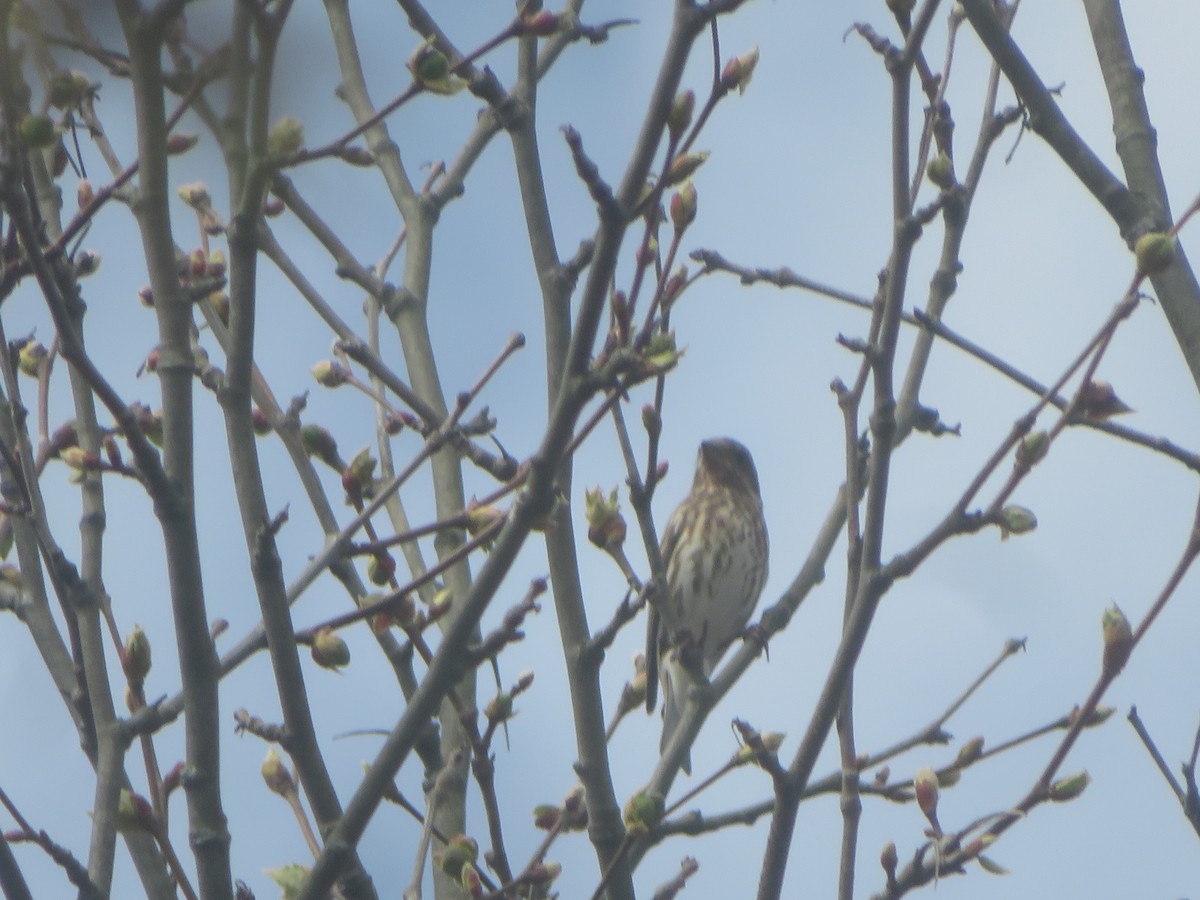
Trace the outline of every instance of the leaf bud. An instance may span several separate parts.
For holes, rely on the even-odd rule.
[[[349,378],[349,373],[344,366],[334,360],[325,359],[318,362],[312,367],[311,372],[318,384],[328,388],[335,388],[346,383]]]
[[[697,214],[698,196],[694,184],[689,181],[682,185],[672,197],[670,203],[670,215],[672,223],[676,231],[683,231],[693,222]]]
[[[896,868],[898,863],[898,853],[896,845],[893,841],[889,841],[884,847],[880,856],[880,863],[887,876],[889,884],[895,881]]]
[[[319,459],[334,468],[341,469],[342,466],[336,442],[331,433],[322,426],[314,424],[307,424],[301,427],[300,435],[303,448],[308,455]]]
[[[736,88],[740,94],[744,94],[752,76],[759,59],[759,49],[756,44],[751,50],[728,61],[722,71],[720,78],[720,87],[727,92]]]
[[[267,787],[273,792],[285,797],[295,794],[296,788],[293,778],[274,747],[271,747],[268,752],[260,770],[263,779]]]
[[[355,455],[349,464],[345,466],[342,477],[342,485],[351,503],[373,495],[375,486],[374,473],[377,462],[371,454],[369,448],[365,448]]]
[[[460,886],[469,898],[482,898],[488,893],[484,887],[479,871],[473,863],[465,863],[462,868],[459,877]]]
[[[336,671],[350,663],[350,651],[345,641],[327,626],[318,630],[313,639],[311,654],[314,661],[322,667]]]
[[[695,104],[695,93],[691,90],[686,90],[676,95],[670,107],[667,118],[667,125],[671,136],[678,140],[691,123]]]
[[[555,34],[561,26],[561,16],[545,10],[536,13],[527,15],[522,20],[523,34],[539,37],[546,37]]]
[[[980,756],[983,750],[984,744],[984,738],[981,736],[977,736],[964,743],[960,748],[955,761],[956,766],[961,767],[969,765],[977,760]]]
[[[616,487],[606,498],[602,489],[597,487],[585,493],[585,515],[588,526],[588,538],[596,546],[605,551],[615,550],[623,545],[626,536],[627,526],[621,511]]]
[[[98,86],[92,84],[84,73],[76,71],[59,70],[52,75],[47,86],[47,100],[50,105],[58,109],[78,108]]]
[[[266,412],[256,405],[252,408],[251,417],[252,427],[256,435],[260,436],[264,436],[272,432],[273,429],[269,418]]]
[[[343,160],[353,166],[361,168],[368,168],[374,166],[375,162],[374,156],[368,149],[354,145],[348,145],[338,149],[338,156]]]
[[[643,354],[643,361],[651,374],[659,374],[668,371],[676,365],[683,352],[677,348],[674,331],[670,332],[656,332],[651,338]]]
[[[941,152],[927,164],[926,173],[931,183],[942,189],[948,189],[954,185],[955,179],[952,160],[945,152]]]
[[[97,271],[102,260],[102,256],[98,252],[90,250],[81,250],[76,255],[74,261],[74,275],[79,278],[87,277]]]
[[[283,891],[282,897],[286,900],[290,900],[299,896],[300,892],[308,880],[310,872],[309,868],[298,864],[290,864],[277,868],[264,870],[264,874],[268,875]]]
[[[453,879],[458,880],[464,867],[469,864],[473,865],[478,858],[478,845],[475,840],[463,834],[459,834],[450,839],[437,862],[442,871]]]
[[[1119,607],[1114,602],[1102,615],[1102,628],[1104,648],[1103,653],[1103,672],[1114,676],[1122,670],[1128,659],[1133,647],[1133,635],[1129,621]]]
[[[58,140],[58,130],[50,116],[41,113],[27,115],[22,118],[18,126],[18,131],[21,141],[28,147],[34,149],[41,149],[53,146]]]
[[[154,815],[151,805],[144,797],[131,791],[127,788],[121,788],[116,813],[116,831],[123,835],[141,832],[149,832],[154,830]]]
[[[939,794],[939,782],[937,773],[930,767],[924,767],[917,772],[914,778],[913,785],[917,803],[922,812],[932,824],[936,823]]]
[[[498,507],[492,504],[480,504],[473,496],[465,511],[466,517],[466,527],[469,534],[475,536],[506,518],[506,513]]]
[[[172,133],[168,137],[166,143],[166,151],[168,156],[180,155],[195,147],[199,140],[199,136],[195,134]]]
[[[151,645],[147,636],[140,626],[135,625],[126,638],[123,649],[121,662],[126,676],[133,685],[141,685],[150,670],[152,661]]]
[[[43,360],[49,355],[45,346],[36,340],[27,340],[20,348],[18,355],[18,367],[21,372],[30,377],[37,378]]]
[[[1037,520],[1035,514],[1027,508],[1019,505],[1007,505],[1000,510],[1000,519],[1001,537],[1006,540],[1009,535],[1019,535],[1031,532],[1037,528]]]
[[[629,836],[634,838],[644,836],[660,822],[665,809],[665,801],[661,794],[649,792],[645,790],[639,790],[627,803],[623,812],[623,818]]]
[[[511,719],[514,714],[514,708],[513,697],[510,693],[501,691],[487,703],[484,709],[484,714],[490,721],[503,722]]]
[[[1034,466],[1044,458],[1049,448],[1049,433],[1044,430],[1038,430],[1025,435],[1016,448],[1016,460],[1018,464],[1027,468]]]
[[[396,560],[390,553],[380,552],[371,556],[367,564],[367,574],[371,583],[377,586],[383,586],[389,584],[396,571]]]
[[[1173,262],[1177,249],[1177,241],[1175,236],[1160,232],[1147,232],[1136,241],[1134,249],[1138,272],[1144,274],[1155,274],[1164,270]]]
[[[203,182],[194,182],[180,186],[177,193],[185,203],[195,209],[203,209],[211,206],[211,197],[206,186]]]
[[[642,406],[641,415],[643,425],[649,437],[654,438],[658,436],[661,431],[661,427],[662,423],[661,416],[655,407],[649,403]]]
[[[281,161],[297,153],[303,148],[305,143],[303,125],[299,119],[289,115],[280,119],[270,128],[267,138],[267,153],[274,161]]]
[[[1054,802],[1065,802],[1075,799],[1080,796],[1090,783],[1089,773],[1085,770],[1073,775],[1057,780],[1049,786],[1049,799]]]
[[[707,151],[698,151],[677,155],[671,162],[665,176],[665,184],[671,186],[683,182],[692,176],[707,160],[711,154]]]
[[[97,471],[101,466],[101,461],[97,455],[77,446],[73,446],[62,449],[59,454],[60,459],[70,468],[78,472]]]
[[[1117,396],[1113,387],[1109,382],[1093,380],[1079,388],[1078,411],[1088,419],[1102,421],[1115,416],[1131,412],[1132,408],[1127,405]]]

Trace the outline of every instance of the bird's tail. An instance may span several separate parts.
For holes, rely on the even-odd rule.
[[[679,726],[693,679],[679,660],[676,651],[672,649],[662,655],[659,673],[663,698],[663,729],[660,744],[660,754],[665,751]],[[687,774],[691,775],[690,752],[682,758],[681,769]]]

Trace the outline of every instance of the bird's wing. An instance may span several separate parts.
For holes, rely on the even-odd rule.
[[[662,625],[660,611],[653,602],[648,609],[645,660],[646,688],[646,708],[648,713],[652,713],[657,705],[660,654],[662,638]],[[666,571],[678,540],[679,532],[679,517],[674,514],[669,518],[660,541],[660,556],[665,570],[661,574],[665,583]],[[655,603],[663,603],[665,598],[657,597]]]

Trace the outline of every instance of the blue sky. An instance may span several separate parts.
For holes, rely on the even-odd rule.
[[[1060,716],[1083,699],[1099,671],[1101,610],[1116,600],[1136,623],[1180,554],[1196,502],[1196,478],[1176,463],[1093,432],[1069,432],[1013,499],[1038,513],[1037,532],[1001,543],[993,530],[953,541],[885,599],[856,678],[860,748],[884,748],[936,716],[1013,636],[1029,643],[948,725],[957,742],[910,753],[891,766],[896,778],[951,761],[960,742],[981,733],[990,745]],[[883,3],[791,4],[758,0],[721,25],[723,54],[761,47],[761,61],[746,95],[723,102],[697,146],[713,153],[696,178],[701,213],[684,246],[715,248],[744,266],[788,266],[808,277],[869,297],[890,244],[888,79],[878,57],[845,29],[860,20],[893,35]],[[696,443],[710,435],[733,434],[755,452],[772,541],[771,574],[762,603],[772,603],[792,580],[841,483],[844,453],[831,379],[851,380],[858,362],[834,338],[864,334],[865,315],[823,298],[714,276],[699,282],[672,315],[685,356],[668,383],[663,451],[672,466],[655,502],[659,523],[687,490]],[[1172,765],[1188,755],[1197,722],[1196,575],[1191,575],[1106,699],[1119,713],[1082,740],[1063,771],[1089,770],[1094,783],[1075,804],[1038,809],[991,853],[1013,874],[948,879],[937,888],[942,898],[1187,896],[1200,881],[1194,836],[1123,716],[1135,703]],[[1015,131],[999,140],[974,206],[947,324],[1044,382],[1053,380],[1120,299],[1134,266],[1113,224],[1047,147],[1027,134],[1007,165]],[[529,340],[482,397],[500,421],[497,435],[517,457],[535,449],[546,417],[540,307],[506,141],[493,142],[439,225],[430,303],[431,328],[447,395],[470,385],[515,329]],[[565,257],[594,230],[594,216],[557,129],[570,122],[609,181],[618,181],[666,35],[665,6],[615,2],[585,9],[585,17],[639,17],[600,47],[572,47],[540,92],[539,125],[559,251]],[[921,399],[963,428],[961,438],[912,438],[896,458],[884,558],[908,548],[937,521],[1033,398],[954,349],[937,345]],[[92,780],[68,720],[21,625],[0,617],[0,783],[37,825],[85,859]],[[541,837],[525,825],[534,804],[557,801],[573,784],[574,741],[553,606],[549,601],[502,663],[506,683],[528,668],[538,676],[496,760],[512,858],[521,861]],[[825,582],[711,717],[693,754],[694,773],[707,773],[734,751],[730,717],[790,734],[785,759],[802,733],[838,637],[844,582],[844,544],[831,554]],[[261,742],[232,734],[232,709],[278,718],[268,664],[260,657],[230,676],[223,688],[226,799],[234,840],[234,873],[271,898],[262,869],[306,858],[285,808],[260,785]],[[1128,3],[1127,23],[1145,83],[1173,208],[1182,210],[1195,194],[1196,13]],[[157,405],[155,380],[133,374],[155,341],[153,317],[134,296],[146,279],[129,214],[113,207],[86,238],[105,263],[85,288],[89,348],[127,397]],[[293,289],[263,260],[257,361],[281,399],[310,389],[308,418],[334,430],[345,456],[374,441],[370,403],[314,386],[307,369],[329,353],[330,336]],[[142,492],[109,478],[106,584],[123,629],[140,622],[155,644],[150,696],[178,689],[159,532]],[[1100,373],[1135,410],[1124,424],[1200,448],[1200,402],[1160,309],[1146,302],[1121,329]],[[222,419],[211,397],[198,391],[198,506],[209,614],[230,620],[230,643],[259,620],[228,476]],[[1048,85],[1062,83],[1061,108],[1097,153],[1119,173],[1104,91],[1079,6],[1026,3],[1013,33]],[[355,661],[343,676],[305,668],[320,734],[343,798],[351,794],[374,739],[333,740],[348,729],[391,726],[402,703],[367,635],[348,633]],[[326,26],[317,4],[299,4],[282,51],[275,110],[303,119],[310,146],[345,132],[352,119],[332,94],[337,78]],[[292,174],[298,186],[364,261],[374,262],[394,239],[400,223],[377,175],[322,161]],[[697,841],[669,841],[646,858],[636,882],[647,897],[690,854],[702,865],[689,896],[746,896],[754,890],[766,822]],[[1013,805],[1035,779],[1055,744],[1045,739],[973,770],[941,799],[947,829]],[[422,96],[388,119],[409,168],[453,156],[474,123],[478,100]],[[802,806],[785,896],[832,896],[840,819],[832,796]],[[403,63],[417,43],[395,7],[352,5],[376,104],[407,86]],[[268,503],[292,512],[280,542],[290,578],[321,548],[321,534],[277,445],[263,442]],[[877,850],[894,839],[903,861],[923,839],[918,810],[866,801],[858,895],[882,886]],[[419,829],[391,806],[374,819],[361,850],[384,895],[404,885]],[[961,159],[972,151],[987,63],[969,30],[962,35],[950,95]],[[316,244],[285,216],[271,226],[342,316],[361,323],[362,293],[337,277]],[[658,718],[631,717],[611,748],[619,797],[645,782],[656,761]],[[583,489],[620,485],[625,475],[611,430],[602,427],[576,459],[574,504],[581,524]],[[433,12],[461,47],[472,47],[503,26],[508,7],[446,2]],[[604,624],[624,591],[620,572],[590,546],[580,546],[591,624]],[[564,898],[592,890],[597,873],[587,840],[579,834],[554,846]],[[70,553],[77,546],[78,496],[59,466],[44,479],[56,533]],[[126,162],[133,156],[128,86],[105,80],[99,115]],[[172,184],[205,180],[225,210],[219,159],[210,138],[172,164]],[[723,811],[767,796],[766,776],[742,771],[702,799],[706,811]],[[9,339],[34,329],[47,342],[51,328],[31,285],[3,308]],[[640,623],[621,634],[604,671],[606,703],[615,704],[641,639]],[[327,576],[294,609],[300,626],[346,609],[343,591]],[[923,306],[942,230],[931,224],[915,256],[907,306]],[[494,605],[496,618],[546,566],[534,540]],[[198,41],[216,44],[226,6],[204,1],[189,8]],[[62,878],[32,850],[18,856],[39,896],[62,891]],[[703,97],[712,63],[701,41],[685,82]],[[404,495],[414,522],[432,517],[426,486]],[[181,202],[173,208],[178,243],[194,246],[196,230]],[[182,736],[175,726],[157,744],[165,767],[180,756]],[[505,84],[511,80],[514,53],[506,46],[487,59]],[[137,889],[132,868],[120,859],[115,897]],[[420,796],[420,769],[408,764],[399,779],[409,796]],[[940,15],[927,50],[940,61],[945,32]],[[52,415],[68,418],[69,394],[59,386]],[[490,481],[468,470],[468,493],[489,491]],[[172,834],[187,835],[182,803],[175,803]],[[84,149],[95,183],[104,183],[98,156]],[[394,445],[399,460],[417,447],[407,434]],[[816,771],[837,767],[831,744]]]

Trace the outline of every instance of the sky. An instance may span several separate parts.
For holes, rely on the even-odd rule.
[[[1037,513],[1037,531],[1002,542],[994,529],[952,541],[885,598],[855,677],[858,743],[866,751],[888,746],[937,717],[1014,636],[1028,643],[949,723],[951,745],[918,749],[891,763],[895,779],[951,762],[961,742],[981,734],[989,747],[1059,717],[1083,700],[1100,670],[1100,613],[1116,601],[1137,624],[1181,553],[1197,500],[1197,479],[1178,463],[1091,431],[1069,431],[1013,498]],[[895,38],[882,2],[788,3],[754,0],[720,26],[723,56],[760,46],[761,60],[746,94],[723,102],[696,146],[712,154],[696,177],[700,211],[685,248],[712,248],[744,266],[779,267],[869,297],[891,246],[889,80],[877,55],[846,29],[860,20]],[[757,463],[773,550],[761,611],[790,585],[832,503],[845,470],[840,416],[829,382],[852,379],[858,363],[835,339],[865,334],[865,314],[825,298],[714,276],[699,280],[672,315],[684,357],[667,384],[662,453],[671,466],[654,504],[660,524],[687,490],[697,443],[728,434],[750,446]],[[1062,772],[1088,771],[1093,782],[1077,802],[1037,809],[990,852],[1011,874],[944,878],[939,897],[1084,896],[1101,899],[1198,896],[1196,837],[1124,717],[1134,703],[1172,766],[1188,756],[1199,720],[1196,575],[1191,574],[1104,701],[1118,710],[1103,728],[1086,732]],[[948,325],[1043,382],[1054,380],[1122,296],[1134,265],[1113,224],[1046,145],[1010,130],[996,144],[973,208]],[[497,437],[519,458],[537,448],[546,414],[540,307],[508,146],[495,140],[438,226],[429,320],[447,395],[471,385],[514,330],[529,340],[482,397],[499,421]],[[567,257],[596,227],[558,129],[571,123],[608,181],[619,181],[665,41],[667,4],[614,2],[585,8],[584,19],[637,17],[602,45],[571,47],[540,90],[539,129],[559,252]],[[895,457],[884,557],[904,551],[936,524],[1034,397],[955,349],[936,345],[922,396],[961,437],[914,436]],[[0,783],[37,826],[86,859],[92,779],[70,724],[21,624],[5,615],[0,618]],[[825,581],[711,716],[693,752],[693,784],[734,752],[733,716],[788,735],[781,757],[795,752],[840,633],[845,541],[830,556]],[[573,785],[574,737],[553,604],[548,601],[501,663],[505,684],[528,668],[537,676],[495,760],[512,858],[522,860],[541,838],[528,824],[533,805],[557,802]],[[236,873],[263,899],[276,894],[262,870],[306,858],[286,808],[260,785],[261,741],[233,735],[233,709],[279,718],[269,667],[263,656],[235,671],[222,686],[225,782]],[[1197,193],[1194,40],[1200,11],[1127,3],[1127,28],[1140,65],[1173,208],[1180,211]],[[129,212],[110,208],[85,239],[105,260],[85,289],[89,349],[126,398],[157,405],[155,380],[135,373],[155,341],[154,317],[135,298],[146,277]],[[257,361],[281,399],[310,391],[307,419],[330,427],[346,455],[374,442],[370,402],[314,385],[308,367],[329,354],[331,337],[297,293],[263,260]],[[151,507],[137,487],[108,478],[105,582],[123,629],[140,623],[154,644],[148,695],[176,692],[178,681],[159,535]],[[1144,302],[1120,331],[1099,372],[1134,410],[1123,423],[1200,450],[1200,401],[1159,307]],[[220,410],[198,387],[198,511],[209,615],[229,620],[229,645],[259,621],[229,476]],[[1077,130],[1119,175],[1108,106],[1081,5],[1025,2],[1013,33]],[[391,727],[403,706],[367,634],[347,633],[354,661],[342,676],[305,666],[321,742],[343,800],[350,795],[378,739],[335,739],[349,730]],[[320,6],[298,3],[282,47],[273,113],[302,118],[310,147],[343,133],[353,120],[334,95],[338,74]],[[384,254],[401,225],[377,174],[321,162],[292,173],[298,187],[368,264]],[[672,876],[685,854],[702,866],[686,896],[752,896],[767,822],[700,839],[667,841],[649,854],[635,876],[639,897]],[[1050,737],[976,767],[941,797],[940,820],[949,829],[1016,804],[1040,772],[1057,742]],[[478,100],[422,96],[387,120],[410,170],[453,156],[475,123]],[[802,805],[784,896],[833,896],[841,818],[834,796]],[[373,100],[379,105],[408,85],[403,63],[418,43],[393,5],[351,4]],[[262,443],[268,505],[292,510],[280,541],[289,580],[322,545],[321,533],[276,442]],[[876,854],[891,839],[905,861],[925,838],[918,809],[866,799],[856,897],[883,887]],[[399,894],[420,829],[392,806],[375,817],[360,850],[383,896]],[[964,29],[949,93],[960,159],[974,146],[988,61]],[[342,316],[361,324],[362,296],[286,215],[271,226]],[[617,796],[625,798],[646,781],[657,759],[658,718],[630,717],[611,745]],[[581,529],[585,488],[621,486],[625,473],[611,429],[603,428],[578,453],[572,502]],[[448,1],[429,7],[461,47],[475,47],[505,24],[509,6]],[[624,592],[621,573],[579,536],[590,623],[605,624]],[[555,844],[564,898],[589,894],[598,876],[585,835]],[[78,491],[52,466],[43,484],[58,540],[77,555]],[[124,161],[134,157],[128,86],[104,79],[99,115]],[[727,811],[769,795],[765,774],[741,770],[696,801],[707,812]],[[210,137],[172,164],[172,185],[204,180],[227,209],[219,157]],[[602,674],[606,705],[615,705],[643,636],[640,621],[619,636]],[[528,544],[483,626],[493,624],[547,566],[536,540]],[[52,334],[37,294],[29,284],[2,309],[7,335]],[[299,627],[347,609],[346,595],[326,576],[294,608]],[[915,254],[906,307],[923,307],[942,232],[930,224]],[[192,35],[204,47],[220,42],[227,5],[203,0],[188,7]],[[37,897],[62,893],[63,877],[34,850],[17,848]],[[700,41],[684,82],[703,97],[711,75],[710,48]],[[413,522],[432,518],[428,486],[420,482],[404,495]],[[183,733],[176,724],[157,743],[164,766],[180,757]],[[513,48],[501,47],[486,60],[507,85],[514,71]],[[171,208],[180,245],[199,240],[182,202]],[[113,896],[137,895],[133,868],[120,857]],[[418,798],[421,773],[414,761],[400,771],[401,789]],[[941,12],[927,43],[931,62],[945,52]],[[52,393],[52,417],[71,416],[63,383]],[[98,34],[119,40],[103,10],[90,8]],[[490,480],[468,469],[468,493],[487,493]],[[829,744],[816,773],[836,770],[836,745]],[[171,833],[187,834],[182,802],[175,803]],[[100,157],[85,144],[84,160],[100,185]],[[394,443],[399,460],[418,446],[407,434]],[[332,498],[341,497],[335,474],[323,472]],[[1195,252],[1195,231],[1184,230],[1183,249]],[[387,361],[403,366],[394,341]]]

